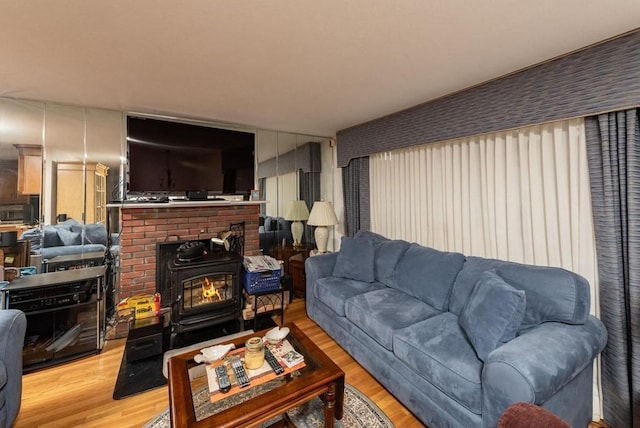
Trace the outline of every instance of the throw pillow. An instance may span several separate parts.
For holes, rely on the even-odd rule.
[[[485,361],[489,354],[500,345],[509,341],[515,337],[516,333],[522,322],[525,310],[526,302],[525,292],[514,288],[503,280],[494,270],[482,272],[459,318],[459,323],[473,346],[479,359]]]
[[[81,234],[78,232],[74,232],[70,230],[62,229],[58,229],[58,235],[63,245],[81,245]]]
[[[375,248],[371,240],[348,237],[343,237],[341,241],[341,247],[337,257],[333,272],[333,276],[347,278],[367,282],[373,282],[375,278],[374,273]]]

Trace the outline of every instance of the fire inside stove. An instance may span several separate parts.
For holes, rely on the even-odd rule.
[[[223,302],[233,298],[233,275],[214,274],[202,277],[189,279],[183,282],[183,308],[188,309],[198,307],[204,305],[213,304]]]

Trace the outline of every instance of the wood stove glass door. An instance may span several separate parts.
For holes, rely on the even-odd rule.
[[[189,313],[198,313],[211,310],[217,306],[226,306],[230,303],[235,303],[234,288],[234,281],[235,275],[226,273],[211,273],[193,277],[183,280],[182,285],[182,296],[181,313],[185,315]]]

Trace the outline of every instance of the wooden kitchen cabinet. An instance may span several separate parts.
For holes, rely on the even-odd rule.
[[[83,164],[82,162],[58,162],[56,166],[56,215],[63,214],[85,224],[100,223],[106,223],[106,205],[107,201],[106,182],[108,167],[96,162]]]
[[[16,161],[0,161],[0,203],[19,204],[28,203],[28,197],[19,193],[18,190],[18,165]]]
[[[42,150],[40,145],[13,145],[18,151],[18,169],[17,190],[20,195],[39,195],[41,191],[42,171]]]

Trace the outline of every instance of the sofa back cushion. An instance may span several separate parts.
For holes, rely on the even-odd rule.
[[[526,297],[526,307],[523,321],[519,333],[527,330],[543,322],[552,321],[561,322],[569,324],[583,324],[588,317],[590,305],[590,294],[588,281],[579,275],[560,268],[537,266],[499,260],[474,257],[468,257],[454,284],[449,305],[449,311],[460,315],[474,287],[480,276],[484,271],[494,269],[503,280],[514,288],[525,291]]]
[[[527,304],[524,317],[520,331],[525,331],[547,321],[552,321],[570,324],[584,324],[588,318],[590,306],[590,291],[588,281],[579,275],[563,269],[558,268],[508,264],[497,268],[496,273],[512,286],[525,291]]]
[[[81,237],[81,244],[99,244],[106,245],[107,241],[107,232],[105,226],[102,224],[97,223],[93,224],[89,224],[85,225],[81,224],[71,226],[71,231],[80,233]]]
[[[264,219],[264,231],[266,232],[273,231],[277,229],[277,219],[274,218],[270,216],[265,216]]]
[[[43,226],[43,232],[42,247],[52,247],[64,245],[62,241],[58,235],[58,230],[55,226],[51,225]]]
[[[341,241],[341,246],[337,256],[333,271],[333,276],[346,278],[366,282],[371,282],[375,281],[374,268],[375,249],[373,243],[367,239],[360,239],[349,237],[343,237]]]
[[[385,240],[374,243],[376,253],[374,265],[375,275],[375,279],[379,282],[391,287],[395,280],[396,268],[398,263],[406,252],[410,245],[408,242],[401,240]]]
[[[465,260],[464,256],[460,253],[444,252],[412,243],[406,251],[396,266],[395,279],[390,285],[429,304],[439,310],[445,310],[453,283]]]
[[[399,261],[408,249],[410,244],[406,241],[400,240],[392,240],[374,232],[360,230],[356,233],[355,238],[368,240],[372,242],[376,250],[374,264],[375,280],[388,286],[392,286],[395,281],[395,274],[397,265]]]

